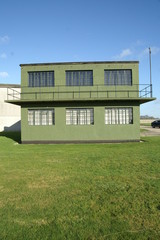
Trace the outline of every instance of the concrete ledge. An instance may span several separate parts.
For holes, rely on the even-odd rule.
[[[20,142],[23,144],[85,144],[100,143],[98,144],[105,143],[120,143],[135,142],[140,142],[140,139],[134,139],[130,140],[75,140],[69,141],[65,140],[67,141],[62,140],[58,141],[45,140],[25,141]]]

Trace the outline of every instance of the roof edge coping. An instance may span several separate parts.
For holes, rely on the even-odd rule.
[[[26,66],[31,66],[46,65],[65,65],[74,64],[72,65],[81,64],[106,64],[104,63],[108,64],[115,63],[127,64],[134,63],[138,64],[140,62],[138,61],[83,61],[81,62],[58,62],[42,63],[34,63],[22,64],[18,65],[21,67]]]

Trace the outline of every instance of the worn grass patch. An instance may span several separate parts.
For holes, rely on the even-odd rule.
[[[150,130],[146,129],[141,128],[140,131],[140,133],[144,133],[149,131]]]
[[[0,223],[0,239],[22,240],[53,239],[160,239],[160,229],[159,225],[160,211],[160,203],[159,199],[160,189],[160,176],[159,172],[160,152],[159,148],[160,144],[160,137],[145,137],[143,143],[109,144],[53,145],[26,145],[16,144],[9,134],[9,137],[0,136]]]
[[[140,123],[140,126],[151,126],[151,125],[150,121],[149,123]]]

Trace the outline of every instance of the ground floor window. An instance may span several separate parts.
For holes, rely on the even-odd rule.
[[[54,125],[55,123],[54,109],[44,110],[46,109],[40,109],[32,110],[34,109],[29,109],[28,112],[28,124],[31,125]]]
[[[105,124],[132,124],[133,122],[133,110],[130,106],[130,108],[105,108]]]
[[[68,108],[67,110],[66,108],[66,125],[93,125],[94,123],[94,112],[93,108],[76,108],[72,109]]]

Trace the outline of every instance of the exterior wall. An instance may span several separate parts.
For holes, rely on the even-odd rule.
[[[138,66],[139,66],[138,62],[132,62],[134,63],[128,62],[121,62],[123,63],[117,62],[100,63],[96,62],[98,63],[71,63],[55,64],[51,64],[33,65],[22,65],[21,68],[21,87],[28,87],[28,72],[31,71],[54,71],[55,77],[55,86],[60,86],[58,85],[64,86],[66,85],[65,78],[65,71],[68,70],[93,70],[93,84],[96,85],[104,85],[104,70],[109,70],[116,69],[114,70],[121,69],[132,69],[132,78],[133,84],[139,84],[139,77]],[[124,89],[124,86],[120,86],[120,88]]]
[[[139,106],[139,83],[138,62],[98,62],[86,63],[66,63],[44,64],[21,64],[21,102],[22,100],[21,109],[21,115],[22,123],[21,130],[22,132],[21,137],[22,143],[31,142],[92,142],[136,141],[140,141]],[[119,125],[105,125],[105,107],[133,107],[133,124]],[[94,125],[66,125],[66,108],[94,108]],[[55,125],[49,126],[32,126],[28,125],[28,109],[53,108],[55,109]],[[112,69],[116,70],[123,69],[132,69],[132,85],[110,86],[104,85],[104,70],[112,70]],[[66,86],[65,70],[93,70],[93,86]],[[28,72],[33,72],[35,71],[54,71],[54,87],[28,87]],[[84,101],[80,101],[82,97]]]
[[[75,94],[74,98],[78,99],[79,97],[86,99],[90,97],[89,89],[95,92],[95,97],[93,92],[92,98],[97,97],[97,92],[101,98],[106,97],[106,93],[101,93],[102,90],[109,91],[109,98],[113,97],[120,98],[124,97],[128,97],[128,92],[130,90],[129,97],[140,97],[138,92],[139,88],[139,79],[138,66],[138,62],[132,62],[134,63],[126,62],[122,63],[118,62],[113,63],[107,62],[109,63],[72,63],[41,65],[21,65],[21,83],[22,91],[21,89],[22,94],[21,96],[22,100],[32,100],[34,99],[39,100],[44,99],[42,100],[53,99],[55,100],[60,99],[60,100],[67,99],[72,100],[73,96],[72,91],[88,91],[88,93],[81,93],[81,97],[78,92],[76,97]],[[132,86],[104,86],[104,70],[111,70],[113,69],[132,69]],[[66,86],[66,82],[65,73],[66,70],[93,70],[93,86]],[[35,88],[28,87],[28,71],[54,71],[55,81],[55,87],[33,87]],[[52,94],[53,91],[57,93]],[[116,91],[120,91],[118,92],[115,94]]]
[[[20,114],[20,106],[18,106],[11,104],[5,102],[6,99],[7,101],[7,87],[12,87],[12,85],[0,85],[0,132],[3,131],[20,131],[20,121],[21,117]],[[13,89],[20,90],[20,88],[19,88],[15,88]]]
[[[22,128],[22,143],[27,141],[32,142],[36,141],[61,142],[65,141],[68,142],[82,141],[91,142],[96,142],[129,141],[140,141],[139,110],[139,105],[137,105],[135,101],[132,105],[128,102],[116,104],[116,103],[109,104],[107,102],[99,104],[87,102],[86,101],[85,105],[76,104],[72,103],[68,104],[55,104],[57,105],[48,104],[47,108],[55,108],[55,125],[49,126],[28,126],[28,109],[44,108],[43,104],[39,105],[31,104],[22,108],[22,117],[23,121]],[[66,125],[66,107],[89,107],[94,108],[94,125]],[[121,125],[105,125],[105,107],[118,107],[133,107],[133,124]]]

